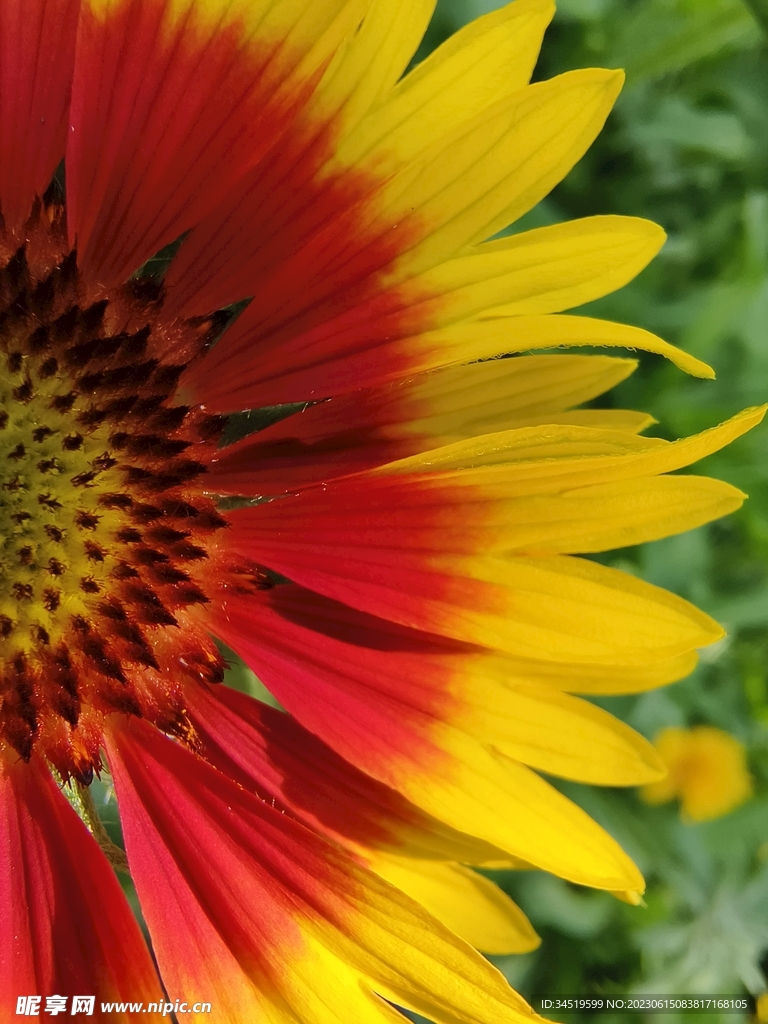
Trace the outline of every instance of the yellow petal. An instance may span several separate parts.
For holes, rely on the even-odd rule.
[[[495,315],[492,309],[479,317],[406,339],[392,346],[395,351],[401,349],[415,371],[511,354],[545,349],[587,346],[637,349],[662,355],[684,371],[698,377],[714,379],[714,372],[708,365],[643,329],[582,316],[554,315],[509,317]]]
[[[420,294],[439,297],[430,301],[435,307],[435,328],[482,314],[492,309],[494,316],[537,315],[555,313],[601,297],[621,287],[636,276],[658,252],[666,238],[662,229],[650,221],[630,217],[606,216],[586,218],[530,231],[478,246],[472,254],[447,261],[408,282],[407,288],[413,291],[412,306],[416,306]]]
[[[488,559],[435,556],[431,563],[434,570],[451,576],[456,583],[449,595],[425,594],[412,603],[401,594],[400,607],[394,607],[391,618],[408,625],[522,657],[565,662],[631,666],[684,654],[722,638],[723,630],[714,620],[677,596],[628,575],[587,560],[572,557]],[[477,580],[489,586],[472,586]]]
[[[576,426],[520,428],[468,439],[398,461],[370,472],[379,474],[426,472],[437,473],[455,472],[468,482],[474,473],[479,485],[491,478],[480,470],[493,467],[508,480],[507,495],[541,494],[602,483],[666,473],[682,468],[724,447],[762,421],[767,406],[745,410],[721,424],[696,435],[674,442]],[[514,465],[514,473],[507,472]]]
[[[642,412],[620,409],[587,409],[521,418],[509,426],[529,426],[549,424],[569,424],[607,430],[639,433],[657,422],[655,418]]]
[[[579,808],[528,768],[500,754],[495,754],[465,733],[442,723],[434,728],[441,747],[454,756],[439,774],[409,772],[401,781],[401,788],[413,802],[459,830],[470,832],[512,855],[571,881],[598,888],[643,891],[644,885],[639,871],[614,840]]]
[[[554,12],[552,0],[517,0],[502,8],[474,21],[452,36],[402,80],[379,107],[367,118],[340,145],[336,158],[350,166],[356,165],[376,147],[375,161],[380,172],[398,168],[433,143],[492,104],[527,84],[538,54],[543,33]],[[391,0],[382,0],[381,6],[391,10]]]
[[[539,495],[497,501],[481,524],[476,525],[469,514],[464,530],[470,537],[476,528],[484,552],[577,553],[600,552],[647,542],[687,531],[731,513],[740,507],[746,497],[741,491],[719,480],[691,475],[650,477],[580,488],[557,494]]]
[[[559,182],[586,150],[602,126],[623,82],[622,73],[593,69],[568,73],[529,87],[496,104],[430,148],[383,187],[378,202],[378,217],[395,224],[412,215],[424,228],[424,240],[399,259],[393,269],[392,280],[403,280],[438,264],[467,245],[484,240],[529,210]]]
[[[361,24],[337,54],[318,91],[317,105],[313,110],[321,120],[343,108],[340,131],[348,134],[367,112],[389,95],[420,43],[434,10],[435,0],[372,0]]]
[[[491,870],[535,870],[535,866],[518,858],[509,856],[492,860],[484,861],[476,866]]]
[[[611,895],[623,902],[631,906],[647,906],[640,892],[632,890],[617,891],[611,891]]]
[[[426,908],[435,917],[475,948],[485,953],[496,954],[524,953],[537,948],[540,941],[529,921],[517,905],[494,884],[475,872],[455,863],[415,860],[376,853],[365,856],[369,867]]]
[[[547,687],[506,675],[503,661],[478,659],[455,682],[457,705],[455,724],[507,756],[552,775],[600,785],[632,785],[641,780],[651,782],[664,775],[665,769],[654,747],[640,735],[619,720],[588,702]]]
[[[530,660],[503,656],[496,671],[509,681],[527,683],[538,688],[549,687],[558,690],[579,694],[615,694],[644,692],[679,680],[690,674],[696,666],[697,656],[694,651],[686,654],[668,659],[648,660],[639,665],[618,667],[610,666],[569,664]]]
[[[541,1020],[490,964],[409,897],[375,875],[351,869],[350,888],[358,888],[359,913],[347,917],[345,930],[351,941],[348,945],[339,939],[338,929],[329,939],[341,947],[348,963],[362,975],[363,984],[403,1007],[416,1011],[441,1024],[514,1024]]]

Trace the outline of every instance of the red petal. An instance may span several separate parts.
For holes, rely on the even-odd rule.
[[[292,321],[321,297],[334,294],[333,267],[355,250],[364,248],[366,240],[359,237],[359,207],[375,183],[354,172],[319,184],[313,180],[333,150],[333,132],[329,129],[293,126],[276,149],[239,181],[213,213],[194,228],[166,275],[168,313],[186,316],[204,314],[247,296],[254,296],[255,307],[248,318],[265,334]],[[344,285],[349,288],[366,276],[366,266],[345,267]]]
[[[140,931],[110,866],[43,766],[34,759],[29,765],[19,762],[0,775],[0,920],[0,974],[3,998],[8,1000],[8,1020],[19,995],[95,995],[98,1000],[163,1000],[154,966]],[[121,1014],[110,1019],[125,1020]]]
[[[17,232],[29,216],[35,195],[42,195],[49,184],[54,171],[64,155],[70,86],[74,62],[77,21],[80,0],[4,0],[0,7],[0,203],[6,230]]]
[[[258,606],[252,597],[227,596],[220,610],[212,604],[206,611],[211,631],[241,655],[280,702],[307,728],[345,757],[393,787],[399,787],[403,761],[440,773],[443,754],[429,736],[432,723],[453,717],[454,703],[448,684],[472,648],[400,626],[353,609],[296,586],[283,585],[262,596]]]
[[[210,490],[222,494],[276,494],[295,491],[312,484],[363,471],[435,446],[437,442],[418,434],[404,437],[389,437],[380,428],[376,406],[379,390],[343,395],[280,421],[237,443],[219,451],[209,467]],[[401,409],[402,419],[406,420],[410,410]]]
[[[378,183],[365,174],[352,172],[317,183],[312,178],[331,144],[321,136],[309,150],[286,147],[234,191],[228,202],[196,230],[182,248],[168,276],[170,306],[186,313],[204,312],[245,296],[253,297],[250,304],[202,364],[191,367],[181,384],[214,410],[226,411],[332,394],[341,380],[345,390],[369,383],[355,380],[359,370],[335,372],[336,363],[381,343],[423,329],[429,311],[412,312],[414,301],[405,302],[397,289],[382,292],[381,275],[424,229],[415,214],[407,225],[393,225],[371,216]],[[374,380],[405,374],[409,364],[399,356],[385,374],[383,365],[374,371]],[[291,382],[282,383],[287,372]]]
[[[228,1021],[226,1010],[242,995],[243,969],[267,989],[281,979],[275,975],[276,961],[301,947],[301,934],[291,912],[290,893],[305,893],[314,885],[314,871],[322,878],[327,869],[314,850],[304,850],[303,829],[249,794],[194,754],[171,741],[145,723],[136,720],[112,729],[106,745],[117,792],[130,866],[170,999],[210,1000]]]
[[[408,236],[398,229],[370,241],[364,253],[354,249],[343,253],[349,263],[328,267],[328,290],[316,305],[305,309],[302,301],[305,282],[311,295],[316,282],[291,267],[294,303],[279,310],[279,317],[265,323],[262,307],[255,299],[205,359],[193,365],[180,382],[192,396],[215,412],[228,412],[261,406],[323,398],[396,380],[413,371],[412,353],[393,342],[418,336],[432,327],[433,312],[428,300],[420,304],[396,288],[382,292],[380,274],[397,254],[408,247]],[[334,248],[347,240],[351,228],[333,220],[327,228],[326,237],[337,236]],[[354,231],[365,239],[364,225],[352,225]],[[305,254],[308,264],[318,263],[315,253]]]

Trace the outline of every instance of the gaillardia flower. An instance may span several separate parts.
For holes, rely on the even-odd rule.
[[[668,774],[664,778],[643,787],[641,795],[646,802],[653,805],[680,798],[682,816],[689,821],[706,821],[725,815],[746,801],[752,795],[752,780],[748,768],[745,747],[736,737],[716,727],[700,725],[692,728],[669,727],[662,729],[655,739],[654,744]]]
[[[311,1023],[397,1021],[399,1004],[446,1024],[499,1024],[531,1018],[531,1011],[478,953],[530,950],[538,940],[514,904],[466,864],[530,865],[637,900],[642,877],[611,837],[535,772],[610,786],[649,783],[662,773],[652,746],[577,694],[639,691],[683,677],[720,627],[685,601],[588,559],[574,557],[682,532],[737,508],[744,495],[720,481],[670,473],[725,445],[760,419],[755,412],[678,443],[638,436],[650,418],[630,411],[572,410],[632,372],[628,358],[519,352],[588,345],[650,349],[705,377],[709,369],[643,330],[560,312],[621,287],[649,261],[664,240],[657,226],[631,217],[596,216],[486,242],[540,200],[580,158],[605,120],[622,81],[618,71],[586,70],[527,85],[552,8],[547,0],[519,0],[470,26],[404,75],[433,9],[433,0],[0,0],[0,519],[2,526],[0,598],[0,979],[3,1020],[29,995],[125,1000],[212,1003],[211,1020]],[[108,861],[59,788],[81,793],[107,767],[115,783],[128,860],[155,955],[152,959]],[[287,711],[276,711],[222,685],[225,666],[216,639],[241,655]],[[228,414],[271,407],[272,425],[226,445]],[[139,1017],[129,1009],[100,1011],[109,1021]]]

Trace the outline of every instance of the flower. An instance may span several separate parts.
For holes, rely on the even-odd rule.
[[[0,7],[0,285],[2,525],[0,764],[0,974],[4,1007],[34,992],[109,1000],[211,1002],[214,1021],[395,1021],[388,1000],[448,1024],[529,1020],[533,1012],[456,932],[486,951],[532,949],[537,937],[510,900],[462,864],[529,864],[636,901],[644,882],[616,842],[534,771],[598,784],[633,785],[658,779],[662,768],[652,746],[580,695],[640,691],[683,677],[721,628],[682,599],[578,556],[684,531],[739,507],[744,495],[719,481],[671,474],[747,431],[763,414],[753,410],[696,437],[671,443],[638,435],[650,419],[632,411],[572,410],[632,372],[631,359],[519,352],[588,345],[649,349],[704,377],[710,369],[643,330],[560,313],[628,282],[663,244],[661,229],[635,217],[594,217],[486,242],[546,194],[578,160],[603,124],[621,84],[621,73],[590,69],[527,85],[552,6],[545,0],[520,0],[479,20],[403,77],[432,11],[431,0],[2,0]],[[80,796],[97,839],[87,786],[107,765],[115,784],[130,869],[152,941],[153,960],[103,853],[63,796],[56,778]],[[221,685],[225,664],[214,637],[243,657],[289,713],[269,708]],[[234,444],[225,444],[228,414],[268,406],[274,422]],[[126,1008],[101,1011],[110,1021],[137,1015]]]
[[[692,821],[706,821],[725,815],[747,800],[752,794],[752,781],[747,767],[745,751],[742,743],[729,733],[713,726],[697,726],[690,729],[669,726],[659,732],[654,744],[668,773],[665,778],[645,786],[641,791],[642,798],[650,804],[660,804],[679,797],[683,816]]]

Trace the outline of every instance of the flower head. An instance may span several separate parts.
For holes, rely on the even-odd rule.
[[[752,792],[752,780],[747,767],[745,750],[741,742],[729,733],[712,726],[697,726],[690,729],[671,727],[664,728],[655,739],[654,744],[668,772],[667,777],[643,787],[641,792],[644,800],[653,805],[680,798],[683,816],[695,822],[713,819],[728,813],[747,800]]]
[[[643,879],[615,841],[535,772],[601,784],[646,784],[662,773],[653,747],[577,694],[635,692],[681,678],[722,630],[684,600],[577,555],[682,532],[737,508],[744,496],[726,483],[672,472],[721,447],[759,421],[759,410],[674,444],[638,434],[650,419],[632,411],[573,410],[633,371],[628,358],[518,353],[580,345],[647,348],[704,377],[710,369],[642,330],[561,312],[624,285],[652,258],[664,239],[658,226],[629,217],[594,217],[486,242],[545,195],[578,160],[601,127],[621,84],[621,73],[590,69],[527,85],[552,6],[545,0],[520,0],[477,21],[404,76],[433,8],[430,0],[8,0],[0,2],[0,519],[3,545],[0,584],[0,984],[6,1001],[28,993],[95,993],[99,1001],[163,999],[212,1002],[215,1021],[395,1021],[394,1002],[445,1023],[491,1024],[531,1017],[531,1010],[457,933],[487,952],[525,951],[538,941],[519,909],[464,864],[534,865],[635,900]],[[108,766],[119,801],[127,854],[159,972],[106,860],[53,781],[81,792]],[[215,639],[237,651],[288,711],[274,711],[222,685],[225,664]],[[229,415],[261,407],[272,425],[230,444]]]

